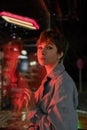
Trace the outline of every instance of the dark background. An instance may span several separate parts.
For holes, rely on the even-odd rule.
[[[64,34],[67,38],[69,42],[69,49],[65,58],[64,63],[66,67],[67,70],[74,79],[76,82],[79,89],[79,70],[77,67],[77,61],[80,57],[83,61],[84,65],[82,69],[82,78],[83,88],[85,91],[87,83],[86,81],[87,79],[87,51],[86,47],[87,41],[87,19],[86,21],[87,13],[87,0],[42,0],[0,0],[0,12],[5,11],[19,15],[35,19],[38,24],[39,24],[40,28],[39,30],[30,30],[26,28],[21,27],[8,23],[1,18],[0,19],[0,44],[4,44],[8,39],[13,37],[15,35],[16,37],[20,37],[22,38],[24,42],[24,46],[30,54],[30,52],[35,52],[36,50],[35,44],[38,37],[41,31],[45,29],[50,28],[60,29]],[[48,14],[50,14],[50,18],[49,20]]]

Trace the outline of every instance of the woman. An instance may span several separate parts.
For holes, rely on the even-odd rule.
[[[63,59],[66,53],[67,47],[67,43],[63,36],[59,33],[55,31],[49,30],[47,30],[42,32],[37,43],[37,55],[38,61],[41,65],[45,67],[47,73],[41,84],[40,88],[36,91],[35,95],[37,104],[37,106],[36,110],[29,113],[28,115],[28,119],[29,119],[31,123],[29,124],[35,124],[35,126],[38,126],[39,130],[77,130],[78,120],[77,112],[76,111],[78,103],[78,95],[76,87],[74,82],[67,72],[66,72],[65,68],[63,64]],[[32,128],[32,125],[30,125],[30,128]]]

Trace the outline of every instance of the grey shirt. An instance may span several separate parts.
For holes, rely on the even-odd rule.
[[[61,63],[57,65],[51,73],[44,78],[40,87],[36,92],[35,94],[36,100],[38,104],[38,106],[36,110],[36,114],[34,116],[31,120],[32,122],[36,123],[39,127],[40,130],[77,130],[78,128],[78,115],[76,109],[77,111],[78,101],[78,95],[76,86],[74,82],[67,72],[66,73],[65,68],[63,64]],[[47,94],[46,92],[44,96],[43,94],[45,90],[47,86]],[[47,77],[51,78],[49,79],[51,80],[47,81]]]

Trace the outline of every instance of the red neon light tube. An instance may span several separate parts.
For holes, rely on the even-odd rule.
[[[5,20],[8,22],[21,26],[31,29],[39,29],[39,26],[35,20],[30,18],[21,16],[7,12],[3,12],[5,11],[1,12],[0,11],[0,16]]]

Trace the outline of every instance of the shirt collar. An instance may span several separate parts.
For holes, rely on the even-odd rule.
[[[51,78],[55,78],[62,74],[65,70],[65,68],[63,64],[64,63],[58,63],[56,67],[47,75],[45,76]]]

